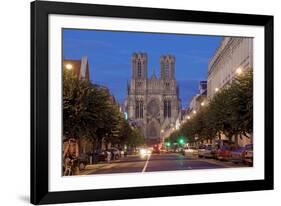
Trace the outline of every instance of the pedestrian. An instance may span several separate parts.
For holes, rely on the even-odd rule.
[[[107,155],[107,162],[110,163],[111,157],[111,152],[110,151],[106,151]]]

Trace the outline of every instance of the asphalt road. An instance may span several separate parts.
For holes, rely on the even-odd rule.
[[[221,162],[216,160],[210,159],[201,159],[183,156],[184,155],[172,153],[174,154],[154,154],[144,157],[136,156],[138,155],[125,157],[120,160],[113,162],[109,163],[105,163],[94,165],[88,166],[86,170],[81,175],[96,174],[124,173],[137,172],[145,172],[168,171],[184,170],[205,169],[225,168],[232,167],[244,167],[244,165],[236,165],[230,162]]]

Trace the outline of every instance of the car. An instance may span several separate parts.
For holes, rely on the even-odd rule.
[[[79,170],[84,170],[86,166],[87,165],[88,165],[90,161],[89,160],[89,156],[85,153],[81,153],[77,159],[78,160],[78,164]]]
[[[232,150],[231,146],[225,145],[224,145],[220,147],[217,151],[216,157],[217,159],[222,161],[225,160],[223,161],[228,161],[230,157],[231,151]]]
[[[244,158],[243,162],[251,166],[253,165],[253,144],[249,144],[245,145],[245,151]]]
[[[111,152],[111,160],[118,160],[121,156],[120,150],[116,149],[118,148],[112,147],[111,148],[107,150],[110,152]]]
[[[95,151],[93,155],[93,162],[96,163],[98,162],[107,161],[107,156],[108,154],[106,150],[95,150]]]
[[[213,158],[214,157],[213,150],[213,145],[209,144],[208,145],[207,144],[204,152],[203,155],[205,158]]]
[[[143,148],[139,148],[139,154],[142,158],[143,157],[147,156],[151,154],[153,149],[151,148],[145,147],[141,147]]]
[[[201,158],[203,157],[203,154],[205,150],[206,146],[207,145],[200,145],[198,148],[198,157]]]
[[[214,144],[212,148],[212,151],[211,152],[214,159],[218,159],[218,152],[219,148],[220,148],[218,144]]]
[[[212,152],[212,146],[211,144],[207,144],[205,145],[200,145],[198,148],[198,156],[199,158],[206,157],[212,157],[211,150]]]
[[[154,146],[153,144],[152,153],[159,154],[160,154],[160,148],[158,144],[155,144]]]
[[[230,152],[229,160],[232,162],[236,164],[241,163],[244,161],[245,149],[245,147],[238,147],[234,149]]]
[[[188,146],[190,147],[185,147],[184,150],[184,155],[187,156],[197,156],[198,154],[198,149],[196,147]]]
[[[208,145],[204,145],[200,147],[199,146],[198,153],[198,157],[211,158],[213,157],[212,148],[214,147],[210,144],[206,144]]]

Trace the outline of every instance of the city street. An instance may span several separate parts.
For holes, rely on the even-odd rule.
[[[114,161],[110,163],[101,163],[93,165],[88,165],[85,170],[80,172],[80,175],[100,174],[119,173],[142,172],[167,171],[184,170],[205,169],[209,169],[235,167],[245,167],[245,165],[239,164],[234,164],[230,162],[222,162],[217,160],[211,159],[200,159],[193,157],[187,157],[180,154],[174,153],[168,154],[153,154],[142,158],[138,155],[134,155],[122,158],[121,160]]]

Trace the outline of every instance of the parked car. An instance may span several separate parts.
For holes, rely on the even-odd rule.
[[[79,170],[84,170],[86,166],[87,165],[88,165],[90,161],[89,160],[89,156],[85,153],[81,153],[78,158],[77,161],[78,159],[78,164]]]
[[[239,163],[243,163],[244,159],[245,151],[245,147],[239,147],[235,149],[233,149],[230,153],[230,155],[229,160],[234,163],[238,164]]]
[[[95,163],[103,161],[107,161],[107,155],[108,155],[106,150],[96,150],[93,155],[93,162]]]
[[[198,157],[201,158],[203,157],[203,154],[205,150],[206,146],[207,145],[200,145],[198,148]]]
[[[217,151],[217,159],[220,160],[227,160],[225,161],[229,160],[231,152],[231,146],[224,145],[220,147]]]
[[[206,144],[208,145],[201,146],[198,150],[198,157],[211,158],[213,157],[212,148],[213,148],[211,144]]]
[[[211,154],[212,149],[212,145],[211,144],[208,144],[204,145],[200,145],[198,148],[198,156],[199,158],[206,157],[212,157],[212,152]]]
[[[120,151],[116,148],[115,147],[111,147],[111,148],[107,150],[110,152],[111,152],[111,159],[114,160],[118,160],[121,156],[121,155]]]
[[[198,149],[195,147],[189,146],[191,147],[186,147],[184,150],[184,155],[187,156],[197,156],[198,154]]]
[[[218,144],[214,144],[212,148],[212,151],[211,152],[214,159],[218,159],[218,151],[220,147]]]
[[[251,167],[253,164],[253,144],[248,144],[246,145],[245,146],[245,150],[244,159],[244,163],[249,164]]]

